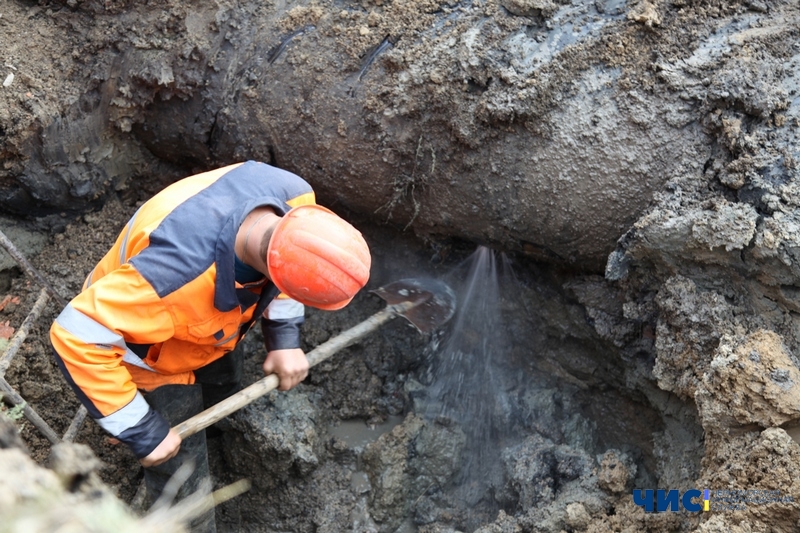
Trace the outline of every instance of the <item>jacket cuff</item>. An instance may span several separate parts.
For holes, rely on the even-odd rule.
[[[300,340],[300,327],[304,321],[304,317],[299,317],[276,320],[262,318],[261,323],[262,331],[267,352],[282,349],[293,349],[301,347]]]
[[[116,437],[129,446],[138,459],[142,459],[151,453],[166,437],[170,429],[170,427],[166,420],[157,412],[154,409],[150,408],[147,414],[134,426],[124,431]]]

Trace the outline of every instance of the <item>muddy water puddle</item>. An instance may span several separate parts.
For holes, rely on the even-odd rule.
[[[351,449],[357,452],[361,452],[370,443],[374,441],[383,434],[387,433],[403,421],[403,416],[389,416],[385,422],[380,424],[370,425],[361,420],[347,420],[329,428],[329,433],[343,442]]]

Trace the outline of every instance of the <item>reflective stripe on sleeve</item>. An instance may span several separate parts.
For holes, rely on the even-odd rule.
[[[151,408],[140,392],[137,392],[133,400],[125,406],[117,411],[105,417],[97,419],[98,424],[106,431],[115,437],[127,430],[136,426],[148,413]]]
[[[123,358],[124,362],[137,367],[153,372],[155,372],[145,361],[127,348]]]
[[[124,350],[123,360],[127,363],[149,370],[154,371],[142,359],[128,348],[123,337],[116,333],[74,308],[70,302],[55,320],[61,327],[86,344],[90,344],[109,347],[114,346]]]
[[[127,254],[128,240],[135,221],[140,210],[137,210],[127,224],[127,228],[120,247],[118,262],[119,262],[119,266],[127,262]]]
[[[271,320],[280,320],[300,317],[304,316],[304,305],[292,299],[286,299],[276,298],[268,305],[265,317]]]

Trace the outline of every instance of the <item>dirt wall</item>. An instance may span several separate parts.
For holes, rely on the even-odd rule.
[[[285,419],[238,419],[228,437],[234,449],[283,458],[291,468],[262,467],[264,474],[291,481],[282,493],[264,480],[261,489],[220,511],[221,522],[233,528],[268,500],[287,514],[259,515],[250,526],[301,530],[386,529],[409,523],[425,532],[477,527],[480,531],[727,530],[790,530],[799,519],[796,504],[751,505],[734,512],[648,514],[631,502],[630,488],[769,489],[798,501],[793,469],[800,325],[798,194],[798,7],[791,2],[572,1],[310,3],[30,2],[14,0],[0,8],[5,81],[0,91],[0,207],[14,215],[38,215],[27,223],[50,239],[36,262],[64,294],[72,294],[136,204],[164,184],[193,171],[247,158],[261,159],[297,172],[312,181],[322,201],[363,225],[376,252],[375,284],[416,272],[440,275],[481,242],[514,253],[520,285],[503,307],[514,340],[501,369],[518,433],[501,448],[500,478],[489,480],[500,514],[475,505],[476,516],[444,481],[460,445],[459,428],[423,424],[414,416],[368,451],[356,452],[325,436],[324,425],[351,417],[377,421],[415,410],[426,381],[423,343],[394,328],[313,376],[297,395],[280,404]],[[66,389],[48,355],[45,327],[41,327],[25,360],[9,369],[9,380],[61,430],[68,423],[57,395]],[[89,426],[82,435],[113,468],[105,476],[128,500],[136,490],[137,466]],[[356,308],[334,319],[311,315],[305,340],[311,346],[378,305],[363,295]],[[250,465],[216,450],[218,476],[245,474]],[[7,318],[19,317],[36,292],[18,278],[9,290],[28,297]],[[414,455],[441,435],[449,456]],[[335,377],[340,370],[363,385],[357,392]],[[312,495],[314,513],[306,512],[297,494]],[[73,215],[105,204],[100,214]],[[22,435],[35,444],[38,438],[28,427]],[[407,480],[437,480],[435,488]],[[416,475],[435,467],[441,477]],[[31,453],[42,460],[42,442]]]
[[[31,5],[12,3],[15,24],[10,27],[9,58],[18,63],[17,81],[1,92],[9,105],[3,119],[6,193],[5,208],[13,211],[83,209],[115,188],[128,187],[137,177],[159,173],[164,180],[175,179],[174,169],[198,169],[249,158],[270,161],[307,177],[329,203],[408,225],[421,235],[454,236],[529,253],[535,257],[600,271],[613,245],[670,177],[702,170],[716,144],[702,121],[712,109],[673,78],[691,67],[694,85],[714,79],[706,91],[724,107],[737,106],[737,98],[766,120],[787,102],[770,88],[769,79],[782,79],[778,63],[761,62],[755,68],[766,78],[753,95],[725,90],[735,83],[717,61],[707,59],[731,25],[769,25],[780,20],[779,6],[766,12],[739,3],[678,5],[666,3],[569,2],[553,3],[440,2],[249,4],[82,2]],[[45,63],[58,60],[58,78],[26,53],[17,33],[49,42],[39,50]]]

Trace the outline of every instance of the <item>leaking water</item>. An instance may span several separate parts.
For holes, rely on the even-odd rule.
[[[430,348],[430,367],[425,414],[428,419],[443,418],[457,422],[467,436],[460,478],[456,480],[458,497],[470,506],[493,506],[487,491],[500,485],[503,471],[499,452],[500,444],[509,434],[510,403],[504,385],[502,362],[507,352],[508,336],[501,312],[500,278],[508,266],[504,256],[499,257],[487,247],[481,247],[461,266],[469,269],[463,286],[457,290],[458,302],[456,313],[443,337]]]

